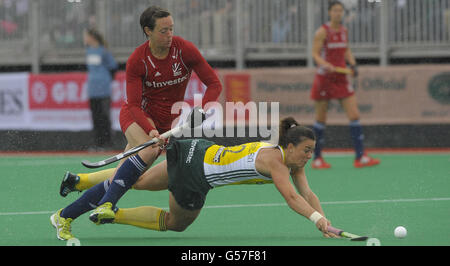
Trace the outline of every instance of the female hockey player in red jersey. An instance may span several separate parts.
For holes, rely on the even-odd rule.
[[[319,28],[316,33],[313,44],[313,57],[318,66],[318,68],[311,92],[311,97],[315,102],[316,121],[313,127],[317,138],[315,154],[312,167],[316,169],[323,169],[332,167],[322,157],[321,152],[324,142],[324,133],[326,121],[326,117],[329,101],[333,99],[339,100],[347,115],[350,121],[350,131],[356,154],[354,162],[354,166],[358,168],[363,167],[377,165],[381,161],[370,157],[364,152],[362,128],[359,121],[360,117],[355,93],[345,74],[338,73],[336,68],[340,67],[345,69],[347,61],[353,70],[353,75],[357,76],[356,61],[348,45],[348,33],[346,28],[342,24],[342,20],[344,13],[344,7],[342,3],[338,1],[332,1],[329,6],[329,13],[330,21]]]
[[[120,124],[128,142],[126,149],[139,145],[155,137],[160,137],[160,133],[170,130],[173,121],[178,115],[171,113],[172,105],[184,99],[185,91],[193,70],[207,87],[202,101],[203,105],[212,101],[216,101],[222,89],[221,83],[214,71],[202,56],[194,44],[180,37],[173,35],[174,23],[172,16],[168,11],[159,7],[153,6],[146,9],[140,16],[140,25],[148,40],[136,49],[129,58],[126,65],[126,86],[127,100],[120,111]],[[57,228],[57,232],[62,232],[61,228],[69,226],[71,221],[86,212],[95,208],[105,202],[115,203],[136,181],[143,171],[150,167],[161,152],[159,146],[145,148],[137,154],[122,161],[116,169],[104,170],[92,180],[89,180],[91,175],[83,175],[84,180],[79,177],[68,172],[63,179],[60,192],[63,197],[73,190],[81,190],[91,187],[77,200],[65,208],[57,212],[51,219],[53,225]],[[58,235],[58,239],[66,239],[71,236]]]

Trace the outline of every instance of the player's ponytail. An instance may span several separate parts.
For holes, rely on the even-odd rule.
[[[304,140],[307,139],[315,140],[316,139],[313,131],[306,127],[300,125],[295,119],[291,117],[287,117],[280,122],[279,131],[279,138],[278,145],[285,148],[291,143],[295,146]]]

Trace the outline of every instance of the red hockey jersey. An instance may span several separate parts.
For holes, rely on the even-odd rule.
[[[329,23],[327,23],[322,25],[326,30],[327,34],[325,39],[323,45],[321,52],[321,57],[333,65],[337,67],[346,67],[345,54],[348,47],[348,33],[347,29],[342,25],[339,30],[335,30],[330,27]],[[322,75],[326,74],[326,70],[320,67],[319,68],[318,74]]]
[[[149,41],[145,42],[134,51],[127,61],[126,68],[126,89],[127,99],[126,103],[134,119],[144,130],[149,131],[153,128],[146,117],[150,117],[161,128],[170,129],[172,122],[177,116],[170,113],[173,104],[184,99],[185,91],[191,75],[192,71],[195,71],[199,78],[207,87],[203,100],[203,105],[211,101],[216,101],[222,90],[222,86],[216,74],[200,53],[194,44],[178,36],[174,36],[171,45],[168,56],[164,59],[158,59],[153,56],[150,50]]]

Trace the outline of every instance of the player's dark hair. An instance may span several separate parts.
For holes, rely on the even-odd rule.
[[[280,122],[279,136],[278,145],[285,148],[291,143],[295,146],[306,139],[316,140],[314,132],[309,128],[300,125],[295,119],[291,117],[287,117]]]
[[[140,19],[140,24],[143,31],[146,36],[148,35],[145,32],[144,28],[147,27],[152,31],[153,31],[156,25],[156,20],[160,18],[164,18],[170,16],[171,16],[170,12],[167,10],[157,6],[151,6],[148,8],[141,14]]]
[[[100,45],[106,48],[107,48],[107,44],[102,34],[97,30],[93,28],[88,28],[90,29],[86,29],[86,33],[96,40]]]
[[[344,9],[345,7],[343,3],[339,1],[333,0],[334,1],[330,1],[328,5],[328,11],[330,11],[333,7],[333,6],[337,5],[341,5]]]

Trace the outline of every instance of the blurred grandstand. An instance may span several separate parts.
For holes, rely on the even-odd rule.
[[[152,0],[0,0],[0,72],[13,72],[26,71],[34,74],[70,70],[84,70],[85,58],[82,36],[83,28],[95,27],[105,34],[110,49],[123,68],[128,57],[135,47],[146,40],[139,26],[139,15],[148,5],[159,5],[168,9],[173,15],[175,22],[175,33],[195,43],[208,61],[218,68],[228,67],[235,70],[243,70],[258,66],[290,66],[312,68],[311,46],[315,30],[327,20],[327,0]],[[343,0],[347,10],[344,23],[348,27],[351,47],[359,63],[370,63],[381,68],[403,60],[413,63],[416,58],[421,62],[450,62],[450,0]],[[409,122],[370,125],[365,132],[377,136],[366,143],[373,147],[450,147],[448,135],[450,125],[445,118],[442,123],[437,119],[433,123]],[[2,128],[0,132],[0,150],[85,149],[90,143],[73,143],[72,134],[81,134],[73,131],[64,134],[54,129],[47,133],[41,128],[38,132],[14,128],[8,129]],[[329,147],[351,147],[350,140],[337,138],[328,142]],[[329,135],[347,136],[346,128],[332,124]],[[389,139],[386,132],[397,132]],[[118,148],[123,147],[123,142],[118,141]],[[117,132],[116,138],[121,139],[121,133]],[[412,131],[420,133],[407,135]],[[77,140],[90,139],[77,137]],[[82,134],[89,134],[82,129]],[[422,135],[439,137],[422,137]]]
[[[175,19],[175,28],[176,34],[194,42],[203,52],[208,61],[223,62],[234,62],[237,67],[245,67],[247,61],[295,59],[306,61],[310,67],[313,63],[309,52],[313,33],[327,18],[327,0],[168,0],[135,0],[131,1],[115,0],[0,0],[0,57],[2,66],[31,66],[34,72],[40,71],[42,65],[59,65],[84,64],[84,50],[82,40],[82,30],[87,27],[96,27],[106,35],[110,48],[121,63],[125,62],[131,51],[143,41],[144,37],[139,28],[138,18],[143,9],[151,4],[165,7],[171,11]],[[357,59],[372,59],[384,66],[392,59],[405,58],[435,58],[450,57],[450,0],[390,0],[386,1],[364,0],[344,0],[347,10],[344,24],[349,28],[350,43]]]

